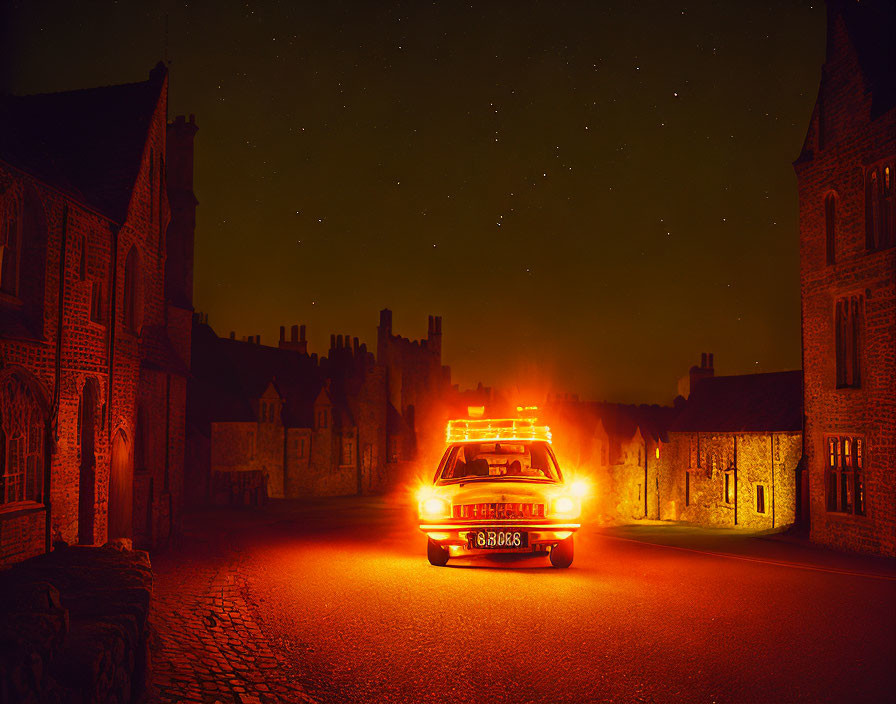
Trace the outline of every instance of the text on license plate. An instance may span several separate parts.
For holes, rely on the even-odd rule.
[[[528,546],[527,533],[523,531],[507,530],[480,530],[467,533],[468,549],[505,549],[524,548]]]

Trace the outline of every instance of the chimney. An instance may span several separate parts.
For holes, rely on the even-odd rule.
[[[229,339],[234,340],[235,340],[235,331],[230,331],[229,338]]]
[[[699,382],[706,378],[710,378],[714,376],[714,371],[712,365],[713,354],[701,353],[701,364],[699,367],[695,365],[690,368],[689,373],[688,396],[694,392]]]
[[[166,126],[165,179],[170,211],[170,220],[167,227],[164,288],[166,296],[171,303],[181,308],[192,309],[193,294],[194,245],[197,202],[194,191],[194,142],[197,131],[194,114],[186,121],[182,114]]]
[[[307,344],[304,339],[304,335],[305,325],[300,326],[296,324],[290,327],[290,333],[288,341],[285,335],[285,328],[281,326],[281,337],[278,347],[282,349],[292,350],[304,355],[307,354]]]

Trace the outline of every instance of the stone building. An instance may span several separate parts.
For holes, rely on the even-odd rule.
[[[190,476],[198,490],[192,498],[201,503],[208,495],[214,503],[256,502],[269,497],[297,497],[363,494],[382,491],[404,476],[416,447],[415,408],[436,408],[441,387],[431,375],[434,364],[441,372],[440,355],[427,340],[413,342],[393,335],[384,348],[392,366],[381,363],[357,337],[332,335],[327,357],[309,354],[304,326],[292,326],[288,340],[282,327],[277,347],[261,345],[259,336],[243,340],[218,337],[205,321],[197,318],[194,328],[192,358],[193,369],[188,402],[188,453],[195,465]],[[430,318],[431,341],[437,336],[436,318]]]
[[[702,525],[764,530],[792,525],[796,519],[796,487],[798,468],[802,453],[802,376],[800,371],[715,377],[711,357],[703,356],[702,366],[692,368],[689,397],[680,406],[668,429],[668,442],[664,444],[659,455],[659,517],[666,520],[679,520]]]
[[[428,457],[437,446],[440,452],[445,423],[450,413],[443,404],[451,393],[450,368],[441,364],[442,319],[438,316],[429,316],[427,337],[421,340],[411,340],[392,333],[392,311],[384,308],[380,313],[380,321],[377,331],[377,360],[385,368],[390,405],[399,412],[390,426],[389,441],[389,456],[396,461],[413,461],[421,449]]]
[[[195,205],[192,189],[192,141],[196,126],[181,119],[167,125],[168,71],[159,63],[144,82],[57,93],[0,98],[0,565],[46,552],[55,541],[96,545],[114,537],[128,537],[147,547],[163,543],[177,526],[182,499],[184,406],[190,347],[192,245]]]
[[[581,474],[591,477],[595,484],[593,500],[597,512],[608,520],[659,519],[659,464],[660,449],[667,441],[666,431],[675,410],[670,407],[579,401],[576,396],[553,396],[543,408],[543,416],[554,430],[554,447],[565,472],[575,475]]]
[[[896,554],[896,247],[896,48],[896,6],[888,0],[829,0],[826,56],[816,100],[801,153],[794,163],[799,195],[803,365],[805,377],[805,483],[811,539],[834,547],[890,555]]]

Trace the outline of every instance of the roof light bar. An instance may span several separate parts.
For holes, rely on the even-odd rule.
[[[446,433],[447,442],[486,441],[517,441],[522,440],[551,442],[552,435],[549,427],[545,425],[538,425],[537,419],[531,418],[524,419],[460,419],[448,421]]]

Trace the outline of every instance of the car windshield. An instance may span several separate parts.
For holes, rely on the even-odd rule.
[[[534,441],[499,441],[497,442],[475,442],[459,443],[450,447],[446,453],[439,476],[440,483],[446,482],[504,480],[554,482],[559,481],[560,475],[555,459],[546,442]]]

